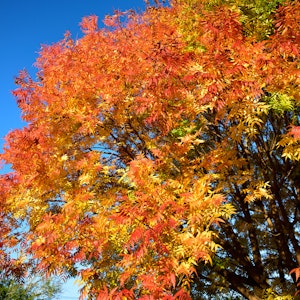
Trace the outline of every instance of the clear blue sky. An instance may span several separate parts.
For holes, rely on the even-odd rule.
[[[116,9],[124,10],[132,8],[137,9],[143,9],[144,5],[143,0],[113,0],[109,1],[101,0],[53,0],[49,1],[43,0],[0,0],[0,111],[0,151],[3,147],[3,138],[9,131],[23,126],[19,111],[16,105],[15,100],[10,92],[17,87],[14,84],[14,78],[20,70],[25,69],[33,75],[37,72],[33,65],[39,52],[41,44],[52,44],[62,39],[66,31],[70,31],[74,38],[82,36],[78,23],[79,24],[83,16],[92,15],[97,15],[99,18],[99,26],[101,27],[103,23],[101,21],[105,15],[110,14]],[[64,294],[58,299],[63,300],[70,300],[78,298],[77,287],[73,285],[70,283],[64,285]]]

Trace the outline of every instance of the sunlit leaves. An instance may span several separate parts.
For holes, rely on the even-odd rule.
[[[278,1],[270,3],[259,1],[252,5],[239,0],[234,6],[232,1],[173,1],[169,7],[150,7],[142,14],[118,12],[105,18],[106,29],[98,29],[96,16],[86,17],[80,22],[84,37],[75,41],[68,33],[63,40],[51,46],[43,46],[36,64],[38,68],[37,80],[33,80],[27,73],[21,72],[17,80],[19,87],[14,93],[28,126],[7,135],[3,160],[11,165],[14,171],[10,178],[3,177],[2,193],[6,211],[13,219],[26,221],[23,245],[35,270],[52,273],[79,275],[84,285],[82,294],[99,299],[188,299],[192,280],[200,263],[212,265],[214,253],[222,251],[217,242],[219,231],[237,211],[231,190],[239,190],[244,207],[260,201],[272,201],[274,197],[270,182],[261,175],[255,176],[258,168],[248,160],[260,156],[263,147],[259,142],[263,131],[271,131],[267,118],[272,114],[281,117],[291,113],[293,122],[290,132],[285,134],[290,128],[279,128],[283,133],[279,142],[271,139],[267,141],[269,154],[280,148],[284,159],[300,160],[297,107],[299,100],[298,34],[291,23],[294,19],[290,9],[298,4],[287,5],[272,15]],[[271,26],[271,14],[276,20],[276,29]],[[4,237],[10,231],[4,226]]]

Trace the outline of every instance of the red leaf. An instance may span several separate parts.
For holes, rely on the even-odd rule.
[[[300,277],[300,266],[299,268],[295,268],[290,271],[290,274],[295,274],[296,282]]]
[[[290,134],[294,136],[296,139],[300,138],[300,126],[292,126],[291,131],[290,129]]]

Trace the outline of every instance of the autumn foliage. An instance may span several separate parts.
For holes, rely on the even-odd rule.
[[[286,280],[291,296],[295,291],[297,277],[285,279],[291,270],[299,277],[300,252],[299,241],[299,175],[295,176],[299,166],[299,100],[300,4],[296,1],[289,1],[279,6],[280,0],[270,3],[278,8],[256,24],[246,10],[245,1],[220,1],[214,6],[208,1],[174,1],[168,6],[149,6],[143,14],[117,12],[104,20],[106,27],[99,30],[96,16],[84,17],[81,24],[83,37],[75,41],[68,33],[63,40],[51,46],[43,46],[36,64],[38,70],[36,80],[23,71],[17,78],[18,87],[14,92],[27,126],[8,134],[2,160],[12,166],[12,173],[1,177],[1,200],[4,204],[2,223],[9,217],[14,225],[23,224],[16,237],[14,227],[6,225],[1,230],[14,246],[19,242],[23,249],[22,256],[34,272],[79,276],[84,284],[82,295],[89,295],[90,299],[189,299],[197,287],[203,297],[205,288],[200,284],[213,280],[207,272],[211,271],[215,278],[225,278],[226,283],[219,282],[226,293],[231,289],[249,299],[261,299],[263,293],[285,293],[288,289],[270,277]],[[242,258],[236,259],[234,247],[240,247]],[[274,256],[277,265],[271,268],[267,259]],[[233,268],[235,258],[242,271]],[[281,183],[282,190],[274,187]]]

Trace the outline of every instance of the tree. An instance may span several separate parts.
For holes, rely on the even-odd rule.
[[[75,42],[68,33],[63,40],[51,46],[44,46],[37,61],[37,78],[33,79],[23,70],[17,79],[19,87],[14,93],[28,126],[8,134],[2,160],[12,165],[13,173],[2,177],[3,213],[14,224],[26,222],[28,230],[20,232],[18,237],[8,228],[14,243],[20,242],[26,250],[27,262],[36,272],[61,273],[71,276],[79,275],[85,284],[82,293],[92,299],[203,299],[244,297],[248,299],[292,299],[295,292],[300,263],[299,258],[299,97],[300,5],[298,1],[256,1],[254,5],[245,0],[215,1],[178,0],[166,5],[149,6],[143,14],[117,12],[105,19],[106,28],[98,29],[96,16],[85,17],[81,24],[84,36]]]
[[[15,279],[6,279],[0,279],[0,298],[3,300],[44,300],[57,299],[55,298],[60,292],[60,285],[58,282],[49,280],[43,280],[39,279],[38,281],[33,281],[29,283],[25,284],[25,283],[19,282]]]

